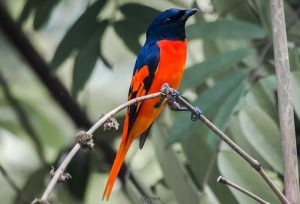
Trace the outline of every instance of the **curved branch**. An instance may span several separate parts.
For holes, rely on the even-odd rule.
[[[192,112],[192,119],[200,119],[207,127],[213,131],[226,143],[240,156],[250,164],[261,176],[264,180],[269,186],[280,200],[283,204],[289,204],[289,202],[279,189],[275,185],[265,172],[261,164],[247,153],[240,147],[204,116],[199,110],[193,106],[182,97],[179,94],[176,98],[176,101],[180,104],[186,107],[188,111]],[[106,114],[101,118],[87,131],[87,135],[91,136],[94,131],[102,125],[109,119],[117,113],[123,109],[129,106],[141,101],[150,99],[161,96],[162,97],[161,101],[166,101],[166,97],[173,97],[178,94],[175,90],[171,88],[165,83],[162,87],[160,92],[133,99],[119,106]],[[46,201],[49,195],[52,190],[67,166],[78,150],[79,150],[81,146],[78,142],[65,159],[54,175],[43,195],[41,200]]]
[[[27,63],[29,68],[36,74],[47,89],[50,94],[76,125],[77,127],[87,129],[92,126],[92,123],[87,116],[82,110],[78,103],[71,97],[68,91],[59,79],[51,70],[49,65],[37,51],[29,40],[10,15],[5,7],[3,2],[0,1],[0,27],[3,32],[7,38],[24,59]],[[113,163],[116,153],[114,150],[107,142],[99,140],[97,144],[104,152],[107,161],[111,164]],[[129,178],[141,194],[147,194],[142,185],[141,187],[135,177],[131,176]],[[127,167],[125,163],[120,171],[119,177],[123,182],[125,173]]]
[[[126,103],[122,104],[106,114],[97,121],[86,133],[88,135],[92,136],[93,133],[102,125],[109,119],[122,110],[138,102],[151,99],[157,97],[162,96],[162,92],[158,92],[156,93],[150,94],[145,96],[139,97],[126,102]],[[42,196],[41,200],[46,202],[50,193],[51,192],[61,176],[64,172],[70,162],[82,146],[82,144],[78,143],[75,144],[75,145],[66,157],[59,167],[55,172],[45,191]]]

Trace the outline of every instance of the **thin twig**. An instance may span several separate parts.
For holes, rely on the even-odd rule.
[[[275,67],[277,83],[277,90],[279,114],[279,118],[281,135],[281,140],[283,156],[284,172],[284,178],[285,194],[288,200],[293,204],[298,204],[300,200],[299,197],[299,183],[297,151],[295,131],[294,114],[293,110],[292,97],[292,89],[290,75],[290,69],[288,53],[287,40],[286,27],[285,22],[284,5],[283,0],[270,0],[271,9],[273,40],[274,49]]]
[[[246,161],[257,171],[273,191],[280,200],[281,202],[285,204],[289,204],[289,202],[283,194],[275,185],[267,175],[264,170],[261,164],[247,153],[232,140],[226,135],[210,121],[202,114],[199,114],[199,119],[210,129],[218,136]],[[193,106],[182,97],[179,95],[177,99],[177,102],[181,104],[187,108],[192,114],[198,115],[199,113],[194,106]]]
[[[217,182],[230,186],[241,192],[257,201],[258,203],[265,204],[270,204],[270,203],[266,201],[254,194],[245,189],[240,186],[221,176],[219,176],[217,180]]]
[[[7,81],[4,77],[0,71],[0,85],[2,86],[3,92],[8,102],[9,102],[16,114],[20,123],[28,135],[32,140],[34,143],[38,156],[43,164],[47,164],[42,144],[37,133],[30,122],[30,121],[25,111],[11,92],[8,85]]]
[[[293,18],[288,22],[287,23],[286,30],[288,30],[294,25],[298,22],[300,15],[300,7],[296,9],[294,14],[295,14]]]
[[[195,107],[194,107],[182,97],[179,94],[176,101],[187,108],[193,115],[193,116],[197,115],[200,120],[209,128],[213,131],[225,142],[237,153],[251,165],[254,169],[258,171],[261,176],[274,192],[281,202],[285,204],[289,204],[288,200],[285,197],[282,193],[275,185],[267,175],[259,162],[253,158],[248,154],[219,129],[212,123],[202,114],[199,115],[199,113]],[[125,108],[138,102],[145,100],[150,99],[161,96],[168,97],[174,95],[174,90],[164,84],[160,92],[133,99],[119,106],[106,114],[95,123],[89,130],[86,134],[92,135],[92,133],[106,121],[120,111]],[[56,184],[59,178],[62,174],[71,160],[79,149],[80,149],[81,145],[77,143],[65,159],[61,165],[55,173],[54,176],[48,185],[43,195],[41,200],[47,201],[49,194],[52,190]]]
[[[14,181],[9,175],[2,165],[0,163],[0,171],[3,176],[8,183],[10,187],[14,190],[17,196],[20,196],[20,198],[23,202],[24,203],[28,203],[28,199],[24,196],[21,190],[16,184]]]
[[[103,116],[86,132],[88,135],[92,135],[95,131],[109,119],[113,117],[116,114],[127,107],[139,102],[161,96],[163,94],[160,92],[156,92],[158,93],[155,93],[140,97],[133,99],[117,107]],[[42,196],[41,200],[46,201],[47,201],[49,195],[52,190],[58,181],[60,177],[64,172],[66,168],[72,159],[81,147],[80,143],[76,143],[72,150],[71,150],[57,170],[49,183],[45,191]]]

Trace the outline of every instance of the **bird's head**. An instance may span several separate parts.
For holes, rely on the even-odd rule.
[[[185,24],[188,18],[197,12],[198,10],[194,8],[192,9],[188,9],[184,10],[176,9],[173,8],[162,12],[159,16],[157,16],[149,27],[147,33],[147,41],[170,40],[184,40],[185,38]]]

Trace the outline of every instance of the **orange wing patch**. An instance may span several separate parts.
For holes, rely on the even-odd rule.
[[[149,71],[148,66],[144,65],[146,66],[144,66],[139,70],[135,73],[134,73],[131,83],[131,85],[130,85],[132,89],[131,92],[137,92],[141,85],[145,86],[144,85],[143,82],[145,78],[149,76]]]
[[[134,73],[130,86],[130,92],[129,90],[128,100],[145,95],[147,92],[147,90],[145,90],[144,80],[149,76],[149,69],[147,65],[145,65],[142,67]],[[129,119],[129,123],[128,125],[130,130],[130,127],[135,119],[143,103],[144,102],[140,102],[136,104],[129,107],[128,106],[127,112]]]

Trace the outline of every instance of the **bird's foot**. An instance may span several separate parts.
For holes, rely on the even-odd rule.
[[[154,108],[158,108],[169,100],[169,105],[171,106],[172,103],[174,103],[179,94],[176,90],[170,87],[168,83],[167,83],[163,84],[163,85],[161,89],[161,92],[162,96],[159,102],[155,104]]]
[[[189,111],[186,107],[182,106],[180,106],[180,104],[175,101],[171,103],[169,101],[169,106],[172,111]]]
[[[202,111],[197,107],[195,107],[194,110],[196,112],[192,112],[191,119],[192,121],[196,121],[200,119],[202,114]]]
[[[169,104],[170,109],[173,111],[191,111],[191,110],[184,106],[180,106],[177,102],[173,102],[172,104]],[[194,111],[192,111],[191,118],[192,121],[196,121],[200,119],[202,114],[202,112],[197,106],[196,108],[195,106]]]
[[[179,95],[179,92],[172,88],[171,87],[172,91],[172,92],[169,99],[169,104],[171,104],[175,102]]]

